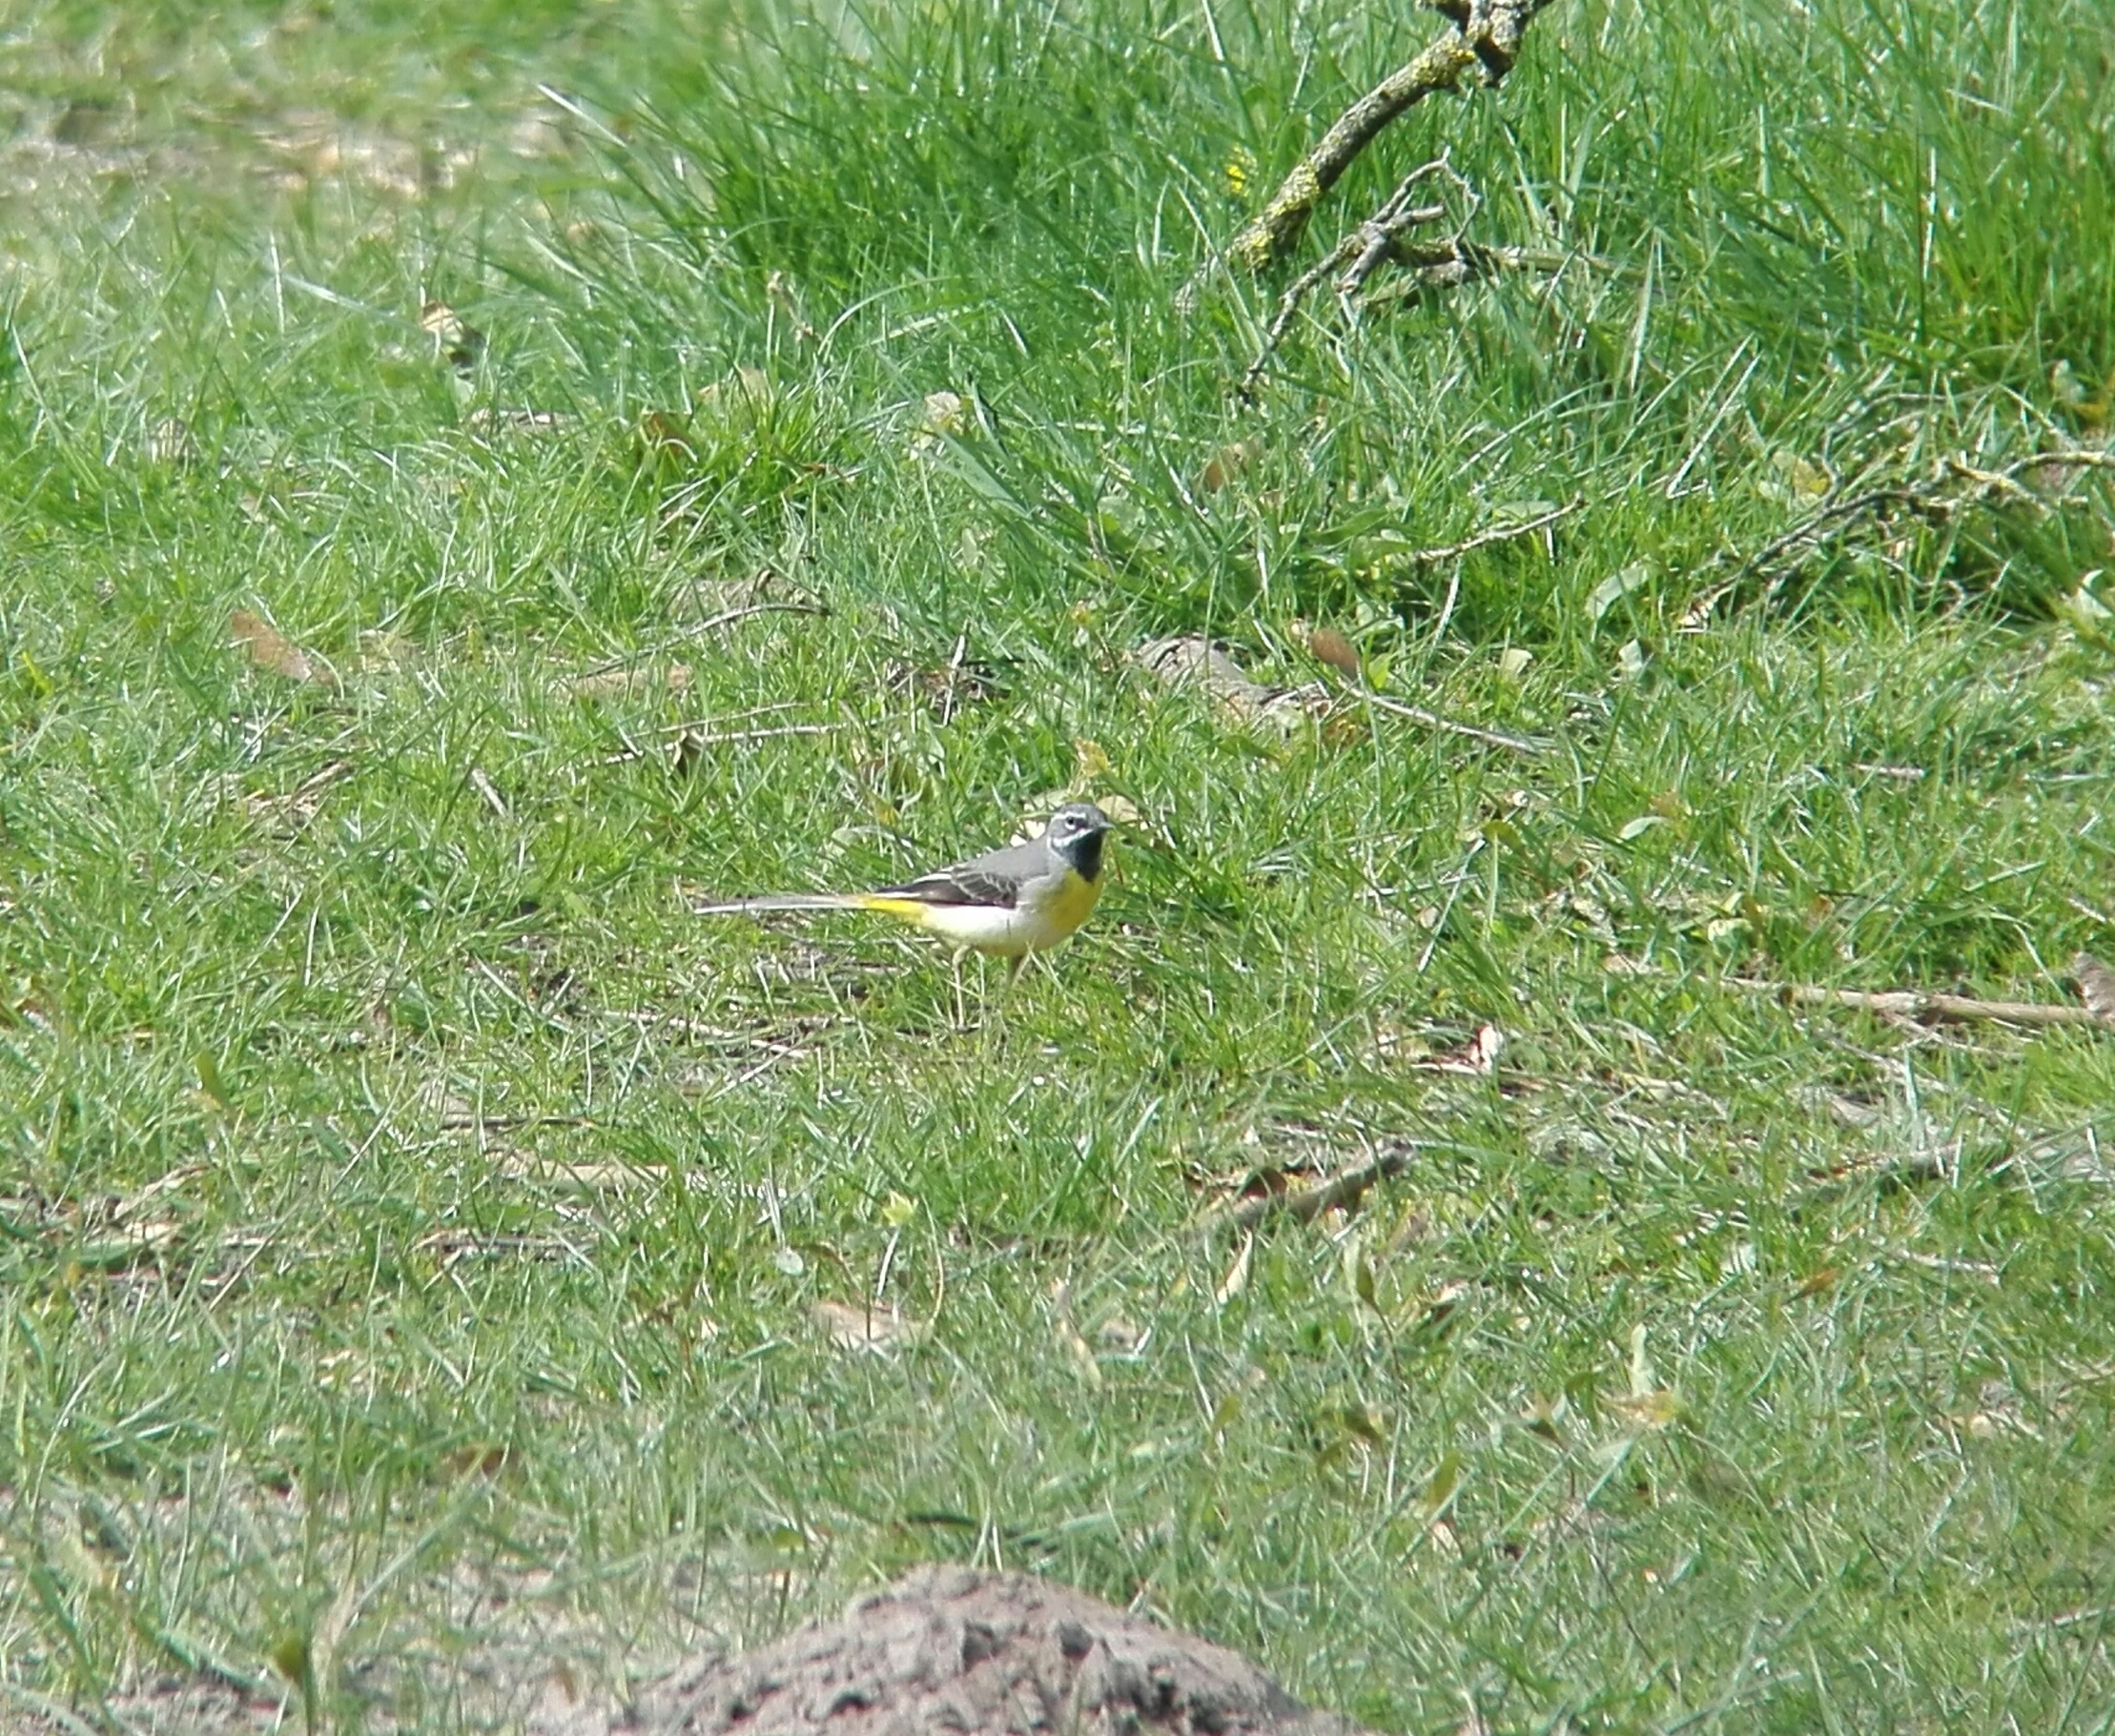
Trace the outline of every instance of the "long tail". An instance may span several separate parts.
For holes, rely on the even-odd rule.
[[[807,911],[863,908],[863,900],[860,894],[774,894],[749,897],[692,906],[693,913],[701,915],[740,914],[780,911]]]

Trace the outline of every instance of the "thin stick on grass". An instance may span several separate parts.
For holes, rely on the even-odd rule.
[[[1299,1222],[1308,1222],[1329,1210],[1353,1208],[1375,1185],[1402,1174],[1424,1146],[1414,1142],[1396,1145],[1369,1162],[1317,1187],[1265,1195],[1210,1213],[1200,1223],[1200,1230],[1208,1234],[1223,1229],[1249,1230],[1280,1213]]]
[[[1803,984],[1778,984],[1744,978],[1728,978],[1728,986],[1751,992],[1767,994],[1793,1005],[1837,1006],[1876,1012],[1884,1016],[1919,1021],[1997,1022],[2030,1028],[2083,1027],[2115,1032],[2115,1017],[2085,1006],[1991,1000],[1941,992],[1910,990],[1864,991]]]
[[[1362,686],[1354,690],[1359,699],[1386,713],[1402,717],[1434,730],[1472,740],[1530,758],[1540,758],[1550,751],[1549,744],[1463,723],[1408,704],[1385,697]]]
[[[761,601],[729,609],[649,644],[593,664],[575,679],[587,680],[641,663],[678,647],[708,633],[756,616],[774,613],[825,617],[830,613],[828,606],[813,601]]]
[[[675,737],[679,753],[692,754],[711,746],[745,744],[773,739],[828,735],[847,727],[842,723],[817,723],[790,725],[713,732],[703,730],[696,725],[670,725],[661,730],[662,735]],[[645,751],[635,746],[606,756],[598,764],[611,766],[631,763],[647,757]]]
[[[1789,556],[1800,557],[1847,534],[1862,522],[1904,513],[1941,523],[1964,511],[2010,503],[2046,512],[2050,500],[2022,480],[2041,471],[2093,470],[2115,473],[2115,452],[2087,448],[2064,447],[2038,451],[1993,470],[1969,463],[1965,458],[1954,457],[1938,461],[1922,479],[1905,478],[1880,483],[1848,497],[1826,499],[1800,520],[1740,562],[1729,579],[1699,601],[1691,613],[1705,612],[1742,581],[1767,574]]]
[[[1459,559],[1481,548],[1530,535],[1551,525],[1580,509],[1584,503],[1582,499],[1575,500],[1529,519],[1486,529],[1455,543],[1414,551],[1398,559],[1406,564],[1435,564]]]

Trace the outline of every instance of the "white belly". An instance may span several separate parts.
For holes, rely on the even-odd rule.
[[[931,906],[925,916],[926,928],[957,945],[998,955],[1016,957],[1063,938],[1047,920],[1018,909],[963,906]]]

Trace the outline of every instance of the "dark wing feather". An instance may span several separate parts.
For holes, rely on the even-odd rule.
[[[965,863],[940,869],[901,885],[879,888],[881,895],[911,898],[926,904],[1007,909],[1015,908],[1022,882],[1049,871],[1049,851],[1038,841],[990,852]]]

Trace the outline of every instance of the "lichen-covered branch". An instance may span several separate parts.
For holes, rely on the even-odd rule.
[[[1301,238],[1318,202],[1378,133],[1414,104],[1437,91],[1457,89],[1463,77],[1477,70],[1487,83],[1495,84],[1513,67],[1528,22],[1550,0],[1450,0],[1440,7],[1454,26],[1352,105],[1292,171],[1263,210],[1229,243],[1226,257],[1253,272],[1262,272],[1285,257]]]

